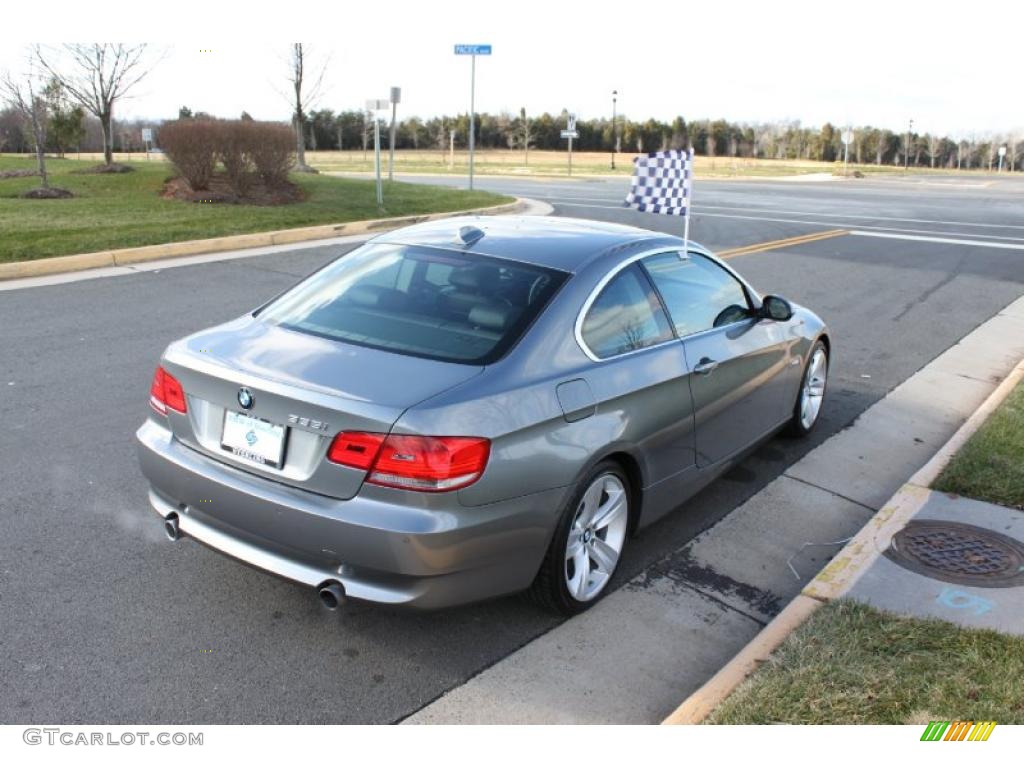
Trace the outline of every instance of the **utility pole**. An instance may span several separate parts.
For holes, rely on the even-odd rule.
[[[610,166],[612,171],[616,169],[616,152],[618,151],[617,130],[617,90],[613,90],[612,93],[613,111],[612,120],[612,139],[613,145],[611,157],[611,162]]]

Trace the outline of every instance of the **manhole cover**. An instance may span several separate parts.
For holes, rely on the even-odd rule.
[[[1024,542],[987,529],[966,524],[935,520],[914,520],[894,536],[885,554],[892,561],[910,570],[941,581],[980,587],[1008,587],[1024,585]]]

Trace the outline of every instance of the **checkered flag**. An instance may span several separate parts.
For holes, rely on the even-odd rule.
[[[631,188],[623,204],[644,212],[688,217],[690,201],[692,196],[693,147],[685,151],[673,150],[652,153],[634,158],[635,165]]]

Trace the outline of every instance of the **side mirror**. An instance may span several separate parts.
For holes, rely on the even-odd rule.
[[[793,314],[793,309],[791,304],[785,299],[781,297],[773,295],[768,295],[763,298],[760,314],[760,317],[778,321],[786,321],[792,318]]]

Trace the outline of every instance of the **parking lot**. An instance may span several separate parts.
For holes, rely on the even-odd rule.
[[[247,311],[352,246],[320,245],[267,255],[28,288],[0,291],[0,458],[2,469],[0,560],[0,720],[7,722],[281,722],[380,723],[400,720],[554,626],[559,621],[516,597],[434,614],[410,614],[355,603],[334,614],[324,612],[311,592],[250,569],[187,541],[171,545],[148,506],[145,483],[135,464],[134,431],[146,416],[149,381],[160,352],[168,341]],[[731,263],[764,293],[776,293],[815,309],[832,327],[835,352],[828,400],[818,432],[806,443],[773,438],[718,482],[630,542],[616,578],[620,585],[724,517],[818,443],[851,423],[863,410],[1024,292],[1024,182],[1004,177],[918,176],[829,182],[763,181],[697,182],[691,236],[721,252],[826,231],[827,238],[732,256]],[[545,180],[477,178],[477,187],[544,200],[560,215],[610,220],[681,233],[681,220],[637,213],[620,207],[627,179]],[[447,177],[415,177],[412,181],[463,183]]]

